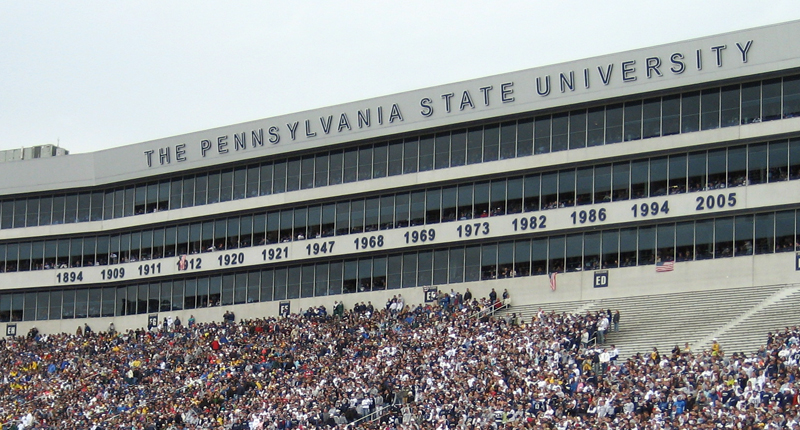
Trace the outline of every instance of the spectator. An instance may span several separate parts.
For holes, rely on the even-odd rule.
[[[597,324],[597,335],[598,343],[603,344],[605,343],[605,336],[609,327],[609,322],[606,315],[603,311],[600,315],[599,320]]]
[[[800,375],[798,367],[800,329],[788,328],[771,336],[761,352],[748,356],[682,352],[679,357],[644,354],[623,359],[614,345],[601,350],[581,348],[598,316],[539,312],[529,324],[511,325],[500,319],[477,320],[470,312],[445,313],[437,305],[404,306],[396,316],[384,309],[367,313],[343,312],[340,318],[327,317],[319,308],[305,314],[234,322],[193,323],[190,327],[174,324],[174,333],[140,329],[86,336],[63,334],[0,338],[0,371],[5,379],[0,388],[0,418],[28,429],[213,429],[378,428],[391,430],[440,428],[548,428],[552,429],[755,428],[760,423],[777,428],[793,428],[800,421],[794,382]],[[356,419],[376,410],[381,403],[389,406],[378,422],[353,424]],[[485,309],[492,305],[487,299],[479,301]]]

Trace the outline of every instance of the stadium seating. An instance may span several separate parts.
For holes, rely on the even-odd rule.
[[[791,285],[773,285],[754,288],[740,288],[604,299],[541,304],[515,305],[504,311],[515,314],[523,321],[529,321],[540,308],[546,312],[570,312],[579,314],[604,310],[621,311],[620,333],[609,333],[606,344],[614,343],[620,350],[621,356],[626,357],[638,352],[645,353],[656,347],[661,351],[670,351],[676,344],[682,348],[688,342],[693,350],[709,349],[713,337],[719,338],[720,345],[731,351],[755,351],[763,344],[767,332],[798,324],[798,319],[788,310],[800,303],[800,295],[797,291],[798,287]],[[788,291],[794,293],[787,298],[772,304],[771,299]],[[739,318],[752,311],[753,315],[743,320]]]

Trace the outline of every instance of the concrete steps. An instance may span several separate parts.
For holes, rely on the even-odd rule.
[[[588,301],[577,301],[543,304],[516,304],[503,312],[517,314],[520,321],[528,322],[541,309],[545,312],[584,314],[588,311],[593,313],[599,310],[619,310],[621,315],[620,332],[607,334],[606,343],[617,345],[623,358],[638,353],[649,353],[654,346],[663,354],[670,352],[675,345],[682,347],[688,342],[693,350],[710,348],[712,338],[717,337],[724,350],[731,352],[755,352],[760,345],[765,343],[766,333],[788,326],[800,324],[800,315],[795,316],[796,309],[800,309],[800,286],[772,285],[754,287],[616,298]]]
[[[759,307],[734,324],[724,327],[714,335],[718,340],[723,350],[728,356],[734,352],[742,352],[750,354],[766,343],[768,332],[782,331],[788,326],[800,325],[800,287],[795,286],[787,288],[781,291],[767,300]],[[710,349],[711,340],[699,346]]]

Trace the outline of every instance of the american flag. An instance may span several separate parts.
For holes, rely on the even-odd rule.
[[[656,265],[656,272],[669,272],[674,270],[674,263],[673,261],[670,261],[666,262],[658,262]]]
[[[558,272],[553,272],[549,274],[550,286],[551,290],[554,291],[556,290],[556,285],[557,287],[556,281],[556,277]]]

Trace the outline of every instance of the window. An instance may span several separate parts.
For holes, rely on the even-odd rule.
[[[725,188],[727,182],[726,175],[727,168],[726,163],[727,156],[726,149],[722,148],[723,149],[712,150],[708,152],[708,179],[707,188],[711,190]]]
[[[583,234],[574,234],[566,237],[566,272],[570,272],[581,271],[583,268],[582,262],[583,246]]]
[[[740,121],[740,90],[739,85],[733,85],[731,86],[723,87],[721,90],[721,120],[720,122],[722,127],[727,127],[739,125]]]
[[[784,78],[783,85],[783,118],[792,118],[800,115],[800,75]]]
[[[681,106],[681,133],[694,132],[699,130],[700,109],[700,96],[699,92],[682,93]]]
[[[458,210],[457,205],[457,196],[458,188],[455,186],[443,188],[441,194],[442,198],[441,207],[442,205],[441,214],[441,221],[446,222],[453,221],[457,219]]]
[[[675,225],[671,224],[666,224],[657,226],[657,261],[666,262],[675,260]]]
[[[497,266],[497,244],[484,244],[481,248],[481,280],[497,279],[498,275]]]
[[[706,152],[697,152],[695,153],[690,153],[688,161],[688,183],[689,191],[692,192],[701,191],[706,189]]]
[[[360,233],[364,231],[365,205],[365,201],[361,199],[357,200],[353,200],[351,203],[350,214],[350,234]]]
[[[507,195],[506,191],[507,181],[504,179],[500,179],[491,181],[491,187],[490,194],[491,192],[490,215],[493,216],[504,215],[506,212],[506,207]]]
[[[728,188],[747,185],[747,150],[746,146],[728,147],[728,164],[727,168],[728,172]]]
[[[725,258],[733,256],[733,217],[727,217],[725,218],[718,218],[714,220],[714,254],[715,258]],[[699,226],[701,223],[697,222]]]
[[[379,178],[386,177],[388,172],[388,146],[385,142],[380,144],[376,144],[373,149],[373,167],[372,165],[373,178]]]
[[[481,245],[473,246],[466,247],[464,257],[465,264],[464,265],[464,281],[466,282],[477,281],[481,279]]]
[[[589,109],[588,114],[588,122],[587,145],[591,147],[601,145],[604,143],[605,128],[605,109],[602,107]]]
[[[681,262],[684,261],[691,261],[694,257],[694,245],[695,241],[694,234],[695,229],[694,222],[688,222],[678,223],[676,227],[676,249],[675,261]],[[661,248],[661,241],[659,241],[659,248]]]
[[[640,227],[638,230],[638,265],[650,265],[655,264],[655,250],[656,228],[652,225],[647,227]]]
[[[388,164],[388,175],[391,176],[399,175],[403,173],[403,141],[395,141],[389,143],[388,155],[389,159]]]
[[[735,217],[735,230],[734,234],[735,238],[735,256],[746,256],[753,255],[754,246],[753,243],[753,215],[744,215]]]
[[[418,159],[419,155],[418,150],[418,138],[409,138],[404,141],[403,149],[404,153],[403,160],[403,173],[405,174],[414,173],[418,171]]]
[[[616,268],[619,267],[619,232],[615,230],[607,231],[602,232],[602,269]]]
[[[454,167],[457,166],[462,166],[466,164],[467,146],[466,147],[467,138],[466,140],[467,134],[465,130],[454,131],[451,136],[451,143],[450,165]]]
[[[568,149],[569,125],[569,118],[568,113],[558,114],[552,116],[552,143],[551,148],[552,152],[562,151]]]
[[[358,180],[360,181],[369,179],[373,177],[373,173],[372,169],[373,165],[373,151],[371,146],[367,146],[359,148],[358,153]]]
[[[480,163],[482,160],[483,130],[480,128],[473,128],[468,130],[467,139],[467,164],[473,164]]]
[[[762,120],[765,121],[777,120],[782,118],[781,96],[782,90],[781,78],[772,79],[763,81],[762,88]]]
[[[497,161],[499,155],[499,141],[500,135],[499,130],[499,126],[495,125],[485,127],[484,131],[483,154],[483,162]]]
[[[417,285],[418,286],[427,286],[432,285],[433,269],[433,251],[420,251],[418,254]]]
[[[686,193],[687,169],[687,155],[683,154],[669,156],[669,160],[668,195]]]
[[[642,138],[648,138],[657,137],[661,135],[661,98],[647,99],[643,103],[643,112],[642,114],[643,118],[642,122],[643,132]]]
[[[748,150],[749,154],[748,155],[748,180],[750,185],[766,183],[767,179],[767,144],[755,144],[753,145],[749,145]]]
[[[695,225],[695,258],[698,260],[703,260],[713,258],[715,242],[714,243],[715,221],[712,219],[707,220],[697,221]]]
[[[746,124],[761,122],[761,86],[760,82],[744,83],[741,89],[741,124]]]
[[[580,111],[574,111],[570,113],[569,134],[569,149],[574,149],[586,147],[587,114],[585,109]]]
[[[601,254],[601,233],[597,232],[593,232],[584,234],[583,241],[583,259],[584,261],[583,270],[596,270],[600,268]]]
[[[601,165],[599,166],[595,166],[594,171],[594,203],[611,202],[611,179],[612,165]]]
[[[450,137],[450,133],[443,133],[441,134],[437,134],[435,138],[435,160],[434,165],[435,169],[442,169],[450,167],[450,153],[451,155]]]
[[[627,141],[642,139],[642,101],[633,101],[631,102],[626,102],[624,110],[624,140]]]
[[[559,172],[558,186],[559,190],[559,207],[571,207],[575,205],[575,186],[576,180],[575,178],[576,172],[573,168],[568,170],[563,170]]]
[[[614,104],[606,107],[606,131],[605,144],[611,144],[621,142],[623,134],[623,104]]]
[[[701,129],[706,130],[719,128],[720,120],[720,89],[718,88],[713,89],[703,90],[701,94]]]
[[[430,224],[439,223],[441,220],[441,189],[433,189],[426,192],[425,211],[425,224]]]
[[[537,174],[533,175],[529,175],[524,177],[524,185],[523,206],[525,212],[537,211],[539,210],[540,196],[540,175]]]
[[[784,140],[779,140],[781,141],[770,142],[768,146],[768,171],[767,176],[768,182],[778,182],[788,180],[788,161],[789,156],[788,149],[788,141]]]
[[[417,254],[412,252],[403,254],[402,271],[402,287],[405,288],[415,287],[417,280]]]
[[[630,174],[630,163],[626,162],[621,163],[615,163],[613,166],[612,184],[613,190],[613,200],[616,201],[629,200]]]
[[[648,188],[649,182],[648,178],[649,174],[649,160],[645,159],[646,160],[636,160],[631,163],[631,197],[635,199],[647,197],[648,195]]]
[[[273,174],[273,165],[270,163],[265,163],[260,166],[260,179],[259,194],[263,196],[263,195],[267,195],[272,194]]]
[[[517,148],[516,148],[518,128],[516,122],[508,122],[501,124],[500,143],[500,159],[507,159],[517,157]],[[532,133],[531,123],[529,120],[526,124],[528,133],[527,142],[529,149],[522,151],[524,155],[530,155],[532,152],[532,136],[529,134]]]
[[[355,182],[357,180],[358,164],[358,148],[350,148],[344,151],[343,168],[343,183]]]
[[[681,107],[681,99],[680,95],[663,97],[661,108],[662,122],[662,136],[674,135],[680,133],[680,125],[681,117],[680,113]]]
[[[272,193],[275,194],[282,193],[286,192],[287,186],[287,177],[288,161],[282,161],[276,162],[273,166],[273,189]]]
[[[775,252],[775,213],[766,213],[764,214],[759,214],[755,216],[755,254],[769,254]]]
[[[668,159],[665,157],[661,157],[657,158],[650,159],[650,181],[649,188],[651,197],[667,195],[667,191]]]
[[[311,156],[304,156],[301,161],[301,165],[300,186],[301,189],[309,189],[314,187],[315,181],[315,173],[316,169],[315,164],[315,157]]]
[[[327,186],[329,178],[329,165],[328,167],[329,158],[328,153],[316,154],[314,165],[314,187],[320,187]]]
[[[559,273],[563,273],[565,268],[565,237],[562,236],[549,237],[548,256],[548,267],[547,272],[551,273],[555,272]]]
[[[329,185],[337,185],[343,183],[343,169],[344,153],[341,151],[332,151],[329,156],[329,179],[328,181]],[[400,161],[400,166],[402,166],[402,161]]]
[[[550,153],[551,122],[550,116],[541,116],[535,118],[534,137],[534,148],[535,154]]]
[[[541,209],[553,209],[559,207],[558,196],[558,172],[549,172],[541,175]]]
[[[458,187],[458,212],[459,220],[467,220],[473,218],[473,184],[460,184]]]
[[[434,140],[433,136],[424,136],[420,138],[419,145],[419,171],[426,171],[433,170],[434,166]]]
[[[637,265],[637,232],[636,228],[628,228],[620,230],[619,250],[620,254],[619,257],[620,267],[628,267]]]
[[[233,197],[233,170],[226,170],[221,173],[220,184],[220,201],[230,201]]]
[[[519,240],[514,242],[514,271],[517,276],[530,276],[531,272],[530,268],[531,254],[531,246],[529,240]]]
[[[260,166],[256,165],[252,165],[247,168],[246,173],[245,189],[246,197],[255,197],[259,195],[260,171]],[[190,203],[186,206],[192,206]]]

